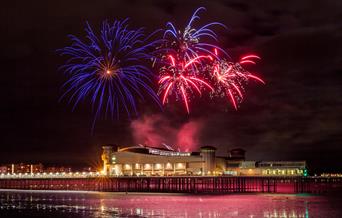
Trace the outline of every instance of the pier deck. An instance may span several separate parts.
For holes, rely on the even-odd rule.
[[[342,178],[306,177],[229,177],[223,176],[209,177],[181,176],[179,177],[99,177],[77,178],[0,178],[0,189],[16,189],[39,190],[74,190],[97,191],[120,192],[150,192],[193,193],[317,193],[330,192],[336,190],[342,191]]]

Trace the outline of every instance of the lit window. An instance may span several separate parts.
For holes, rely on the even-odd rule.
[[[177,163],[176,168],[179,169],[184,169],[185,167],[186,166],[182,163]]]
[[[145,170],[151,170],[151,164],[145,164],[144,167]]]
[[[155,163],[155,168],[156,170],[160,170],[162,168],[161,164],[157,163],[156,165]]]
[[[125,170],[130,170],[131,168],[132,167],[128,164],[125,164],[124,167]]]
[[[169,169],[169,170],[173,168],[171,163],[167,163],[165,167],[165,169]]]

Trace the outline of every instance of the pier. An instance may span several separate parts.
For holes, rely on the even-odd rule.
[[[172,193],[226,193],[322,193],[338,191],[342,191],[342,178],[310,177],[252,177],[204,176],[155,177],[96,177],[67,177],[23,178],[0,178],[0,189],[13,189],[36,190],[72,190],[93,191],[116,192],[149,192]]]

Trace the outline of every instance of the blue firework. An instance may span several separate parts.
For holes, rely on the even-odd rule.
[[[198,14],[201,10],[205,10],[205,7],[201,7],[196,10],[183,30],[177,30],[174,24],[170,22],[167,23],[165,32],[164,33],[164,38],[168,43],[168,47],[172,48],[170,52],[174,52],[182,58],[185,58],[185,61],[188,61],[199,56],[199,53],[204,54],[210,55],[214,57],[218,58],[214,50],[218,50],[227,55],[225,51],[218,46],[213,44],[201,41],[203,40],[201,39],[218,41],[217,35],[213,29],[212,31],[212,27],[216,26],[220,26],[226,28],[223,24],[218,22],[214,22],[210,23],[198,28],[193,27],[193,23],[200,18]]]
[[[128,29],[127,19],[122,21],[115,21],[111,23],[104,21],[98,35],[87,22],[86,27],[86,41],[71,35],[72,45],[59,50],[62,55],[67,55],[69,58],[66,64],[62,67],[69,77],[64,86],[66,90],[62,97],[69,97],[69,103],[73,103],[73,109],[81,101],[87,99],[91,102],[94,113],[93,128],[97,118],[102,114],[109,115],[113,118],[118,118],[121,111],[125,111],[129,117],[133,114],[138,115],[137,104],[138,99],[144,99],[144,94],[149,96],[159,105],[159,99],[150,85],[152,75],[150,70],[145,64],[148,60],[152,58],[149,52],[153,47],[156,41],[149,42],[149,36],[145,36],[142,28],[138,29]]]

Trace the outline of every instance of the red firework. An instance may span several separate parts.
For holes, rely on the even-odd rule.
[[[250,79],[255,80],[265,84],[263,80],[257,76],[252,74],[243,68],[242,65],[251,64],[256,64],[255,60],[260,58],[259,56],[251,54],[246,56],[242,57],[238,63],[228,62],[225,60],[220,60],[215,63],[212,71],[212,75],[216,81],[217,88],[215,93],[219,93],[228,97],[235,109],[237,110],[237,104],[243,100],[243,96],[244,86]],[[217,53],[216,49],[215,51],[216,55]]]
[[[163,105],[166,103],[168,96],[174,92],[177,97],[180,96],[183,101],[187,111],[187,113],[190,113],[189,104],[189,93],[193,93],[192,89],[195,89],[200,96],[202,94],[201,89],[203,86],[208,88],[212,91],[214,91],[213,87],[206,82],[202,79],[196,77],[196,72],[194,72],[195,67],[190,67],[195,64],[199,64],[202,59],[206,59],[213,60],[212,56],[198,56],[186,62],[182,61],[178,63],[172,55],[169,55],[168,57],[170,61],[169,65],[161,69],[161,76],[159,81],[160,87],[160,92],[163,92],[163,99],[162,101]]]

